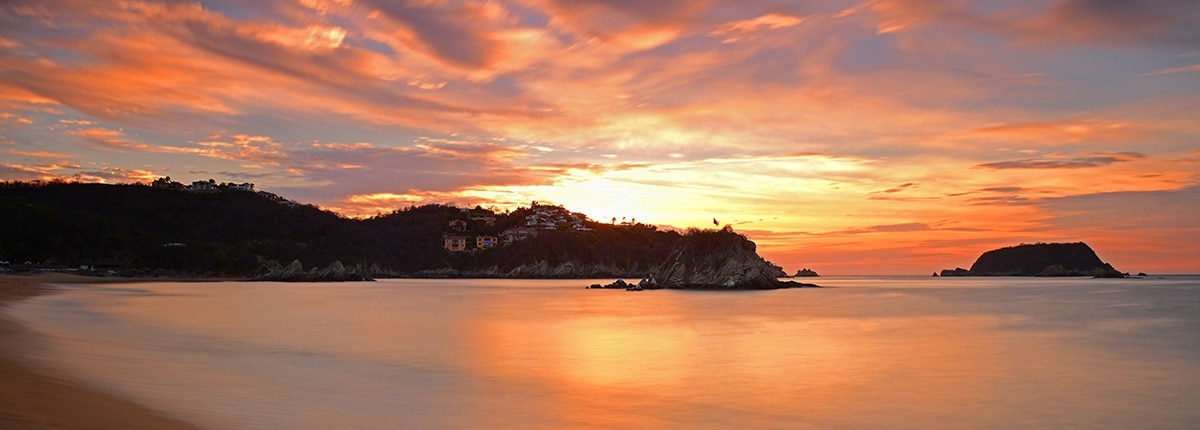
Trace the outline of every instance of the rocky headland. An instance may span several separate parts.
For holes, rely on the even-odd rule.
[[[1033,276],[1056,277],[1076,276],[1111,277],[1128,277],[1127,273],[1120,272],[1107,263],[1103,262],[1089,246],[1081,241],[1076,243],[1048,243],[1024,244],[987,251],[981,255],[969,269],[958,268],[942,270],[940,276]]]
[[[651,270],[649,274],[634,286],[621,280],[607,285],[594,284],[588,288],[650,289],[760,290],[805,287],[816,287],[816,285],[780,280],[788,275],[781,268],[770,263],[757,254],[755,244],[744,236],[727,228],[722,230],[693,230],[683,237],[665,261]]]

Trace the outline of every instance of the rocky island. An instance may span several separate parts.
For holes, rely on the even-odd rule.
[[[821,276],[815,271],[807,268],[799,269],[793,277],[817,277]]]
[[[1046,243],[1024,244],[987,251],[978,258],[969,270],[961,268],[941,270],[941,276],[1042,276],[1048,277],[1063,276],[1125,277],[1129,275],[1118,271],[1109,264],[1102,261],[1088,245],[1082,242],[1074,243]]]
[[[679,242],[666,260],[651,270],[649,274],[636,285],[627,283],[622,280],[606,285],[594,284],[588,288],[651,289],[757,290],[806,287],[816,287],[818,285],[779,280],[787,276],[783,269],[770,263],[757,254],[755,243],[728,228],[720,230],[690,230]]]

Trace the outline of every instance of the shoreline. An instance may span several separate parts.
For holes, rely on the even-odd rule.
[[[69,378],[58,375],[51,369],[41,366],[21,353],[15,346],[35,340],[37,336],[3,314],[3,308],[18,301],[44,294],[53,294],[54,287],[49,283],[106,283],[147,281],[146,279],[102,277],[98,278],[52,273],[31,275],[0,274],[0,428],[45,429],[196,429],[193,425],[171,418],[164,414],[90,387]]]

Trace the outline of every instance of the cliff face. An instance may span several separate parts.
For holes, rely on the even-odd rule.
[[[1086,243],[1050,243],[1026,244],[987,251],[979,257],[969,270],[959,269],[942,271],[942,276],[1077,276],[1120,277],[1124,275],[1109,264],[1103,262]]]
[[[787,275],[783,270],[765,260],[756,253],[756,245],[745,237],[727,229],[719,231],[694,231],[683,237],[667,260],[652,270],[650,275],[639,284],[642,288],[649,289],[667,288],[678,289],[772,289],[805,286],[813,286],[791,282],[783,282],[778,279]]]

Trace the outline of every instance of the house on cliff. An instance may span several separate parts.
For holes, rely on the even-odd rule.
[[[185,188],[185,190],[190,192],[209,193],[214,193],[219,191],[219,190],[215,181],[211,179],[207,181],[195,181],[190,185]]]
[[[458,235],[449,235],[444,237],[444,249],[450,251],[467,251],[467,237]]]
[[[518,241],[525,240],[538,235],[540,229],[528,227],[516,227],[507,229],[502,233],[504,242],[507,243],[512,243]]]
[[[496,236],[486,235],[476,236],[476,249],[488,249],[493,248],[499,244],[499,238]]]

